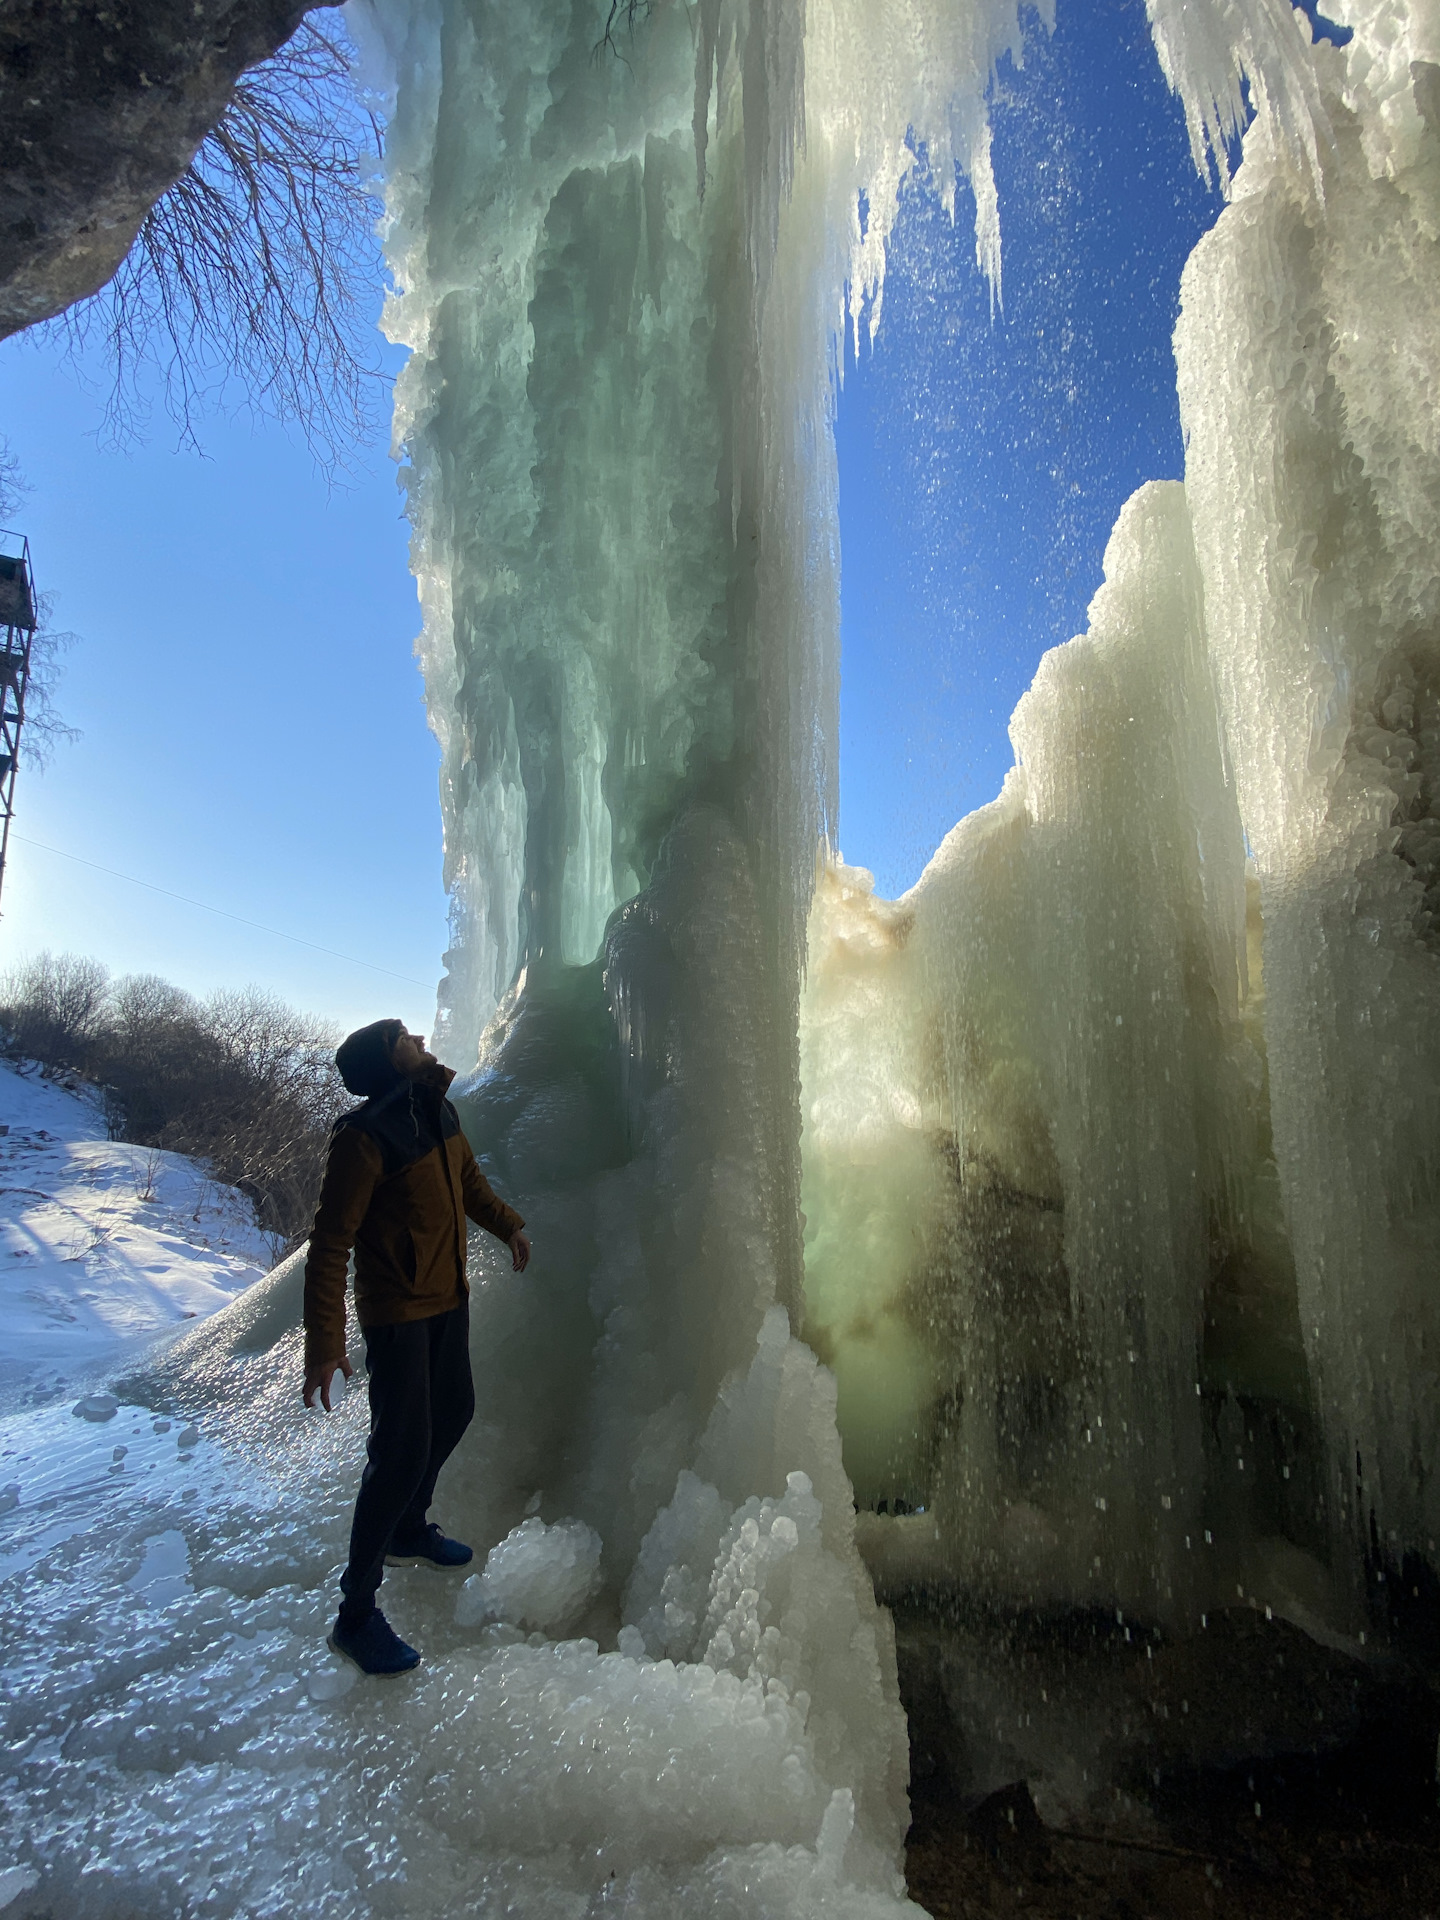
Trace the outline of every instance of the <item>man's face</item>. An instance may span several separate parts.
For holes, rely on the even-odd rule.
[[[428,1066],[435,1064],[435,1057],[424,1048],[423,1036],[416,1036],[403,1027],[391,1050],[391,1060],[396,1069],[401,1073],[412,1076]]]

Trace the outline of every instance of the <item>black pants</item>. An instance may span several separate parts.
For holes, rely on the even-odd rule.
[[[384,1557],[394,1539],[404,1544],[423,1533],[438,1473],[471,1422],[475,1401],[469,1361],[468,1301],[453,1310],[422,1320],[364,1330],[371,1419],[367,1456],[353,1518],[348,1565],[342,1579],[341,1620],[349,1627],[359,1626],[371,1613],[383,1574]]]

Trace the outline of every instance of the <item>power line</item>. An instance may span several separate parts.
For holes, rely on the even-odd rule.
[[[354,965],[424,988],[430,984],[273,928],[113,869],[15,833],[12,837],[24,844],[68,860],[235,922]]]

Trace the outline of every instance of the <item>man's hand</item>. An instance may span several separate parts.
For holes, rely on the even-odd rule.
[[[524,1270],[528,1263],[531,1251],[531,1243],[527,1234],[521,1229],[517,1229],[508,1242],[512,1255],[514,1271],[519,1272]]]
[[[353,1369],[347,1355],[342,1354],[338,1361],[331,1361],[306,1370],[303,1394],[305,1408],[314,1408],[315,1396],[318,1391],[320,1404],[326,1412],[332,1411],[331,1394],[334,1376],[338,1370],[348,1383],[353,1374]]]

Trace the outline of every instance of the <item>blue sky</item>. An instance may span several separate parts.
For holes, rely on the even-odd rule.
[[[79,632],[60,691],[64,713],[83,733],[42,776],[23,768],[0,926],[0,967],[42,947],[91,953],[118,971],[155,971],[195,991],[256,983],[346,1026],[393,1011],[424,1031],[446,939],[434,746],[410,649],[419,619],[393,467],[379,446],[353,484],[333,492],[283,430],[222,418],[203,422],[204,456],[177,451],[163,419],[138,451],[102,450],[99,405],[51,350],[19,339],[0,345],[0,425],[32,488],[19,515],[61,626]],[[1024,72],[1000,76],[995,149],[1005,253],[1005,310],[992,327],[965,204],[953,229],[922,181],[911,187],[896,233],[877,348],[849,367],[839,409],[843,578],[841,838],[846,857],[875,868],[882,892],[902,891],[960,814],[994,796],[1011,758],[1005,724],[1042,651],[1081,628],[1116,510],[1136,484],[1182,471],[1169,340],[1183,260],[1219,205],[1193,173],[1181,118],[1151,53],[1140,0],[1061,0],[1055,40],[1034,37]],[[77,864],[67,853],[295,937],[287,941]]]
[[[0,965],[43,947],[93,954],[117,972],[155,971],[196,992],[255,983],[346,1025],[392,1013],[427,1031],[446,933],[436,781],[440,756],[424,720],[420,677],[410,650],[420,622],[394,468],[380,448],[352,486],[332,491],[284,431],[221,418],[203,422],[204,457],[173,451],[174,432],[158,422],[150,445],[122,454],[98,447],[99,406],[52,353],[15,339],[0,347],[0,425],[32,489],[16,518],[30,537],[38,584],[55,595],[55,625],[78,632],[58,693],[64,717],[82,731],[42,775],[22,766],[0,928]],[[34,841],[352,957],[341,961],[39,850]]]
[[[913,883],[941,838],[962,815],[994,797],[1012,760],[1006,722],[1043,652],[1083,629],[1111,527],[1125,498],[1146,479],[1183,476],[1171,338],[1183,262],[1222,204],[1194,171],[1180,105],[1169,95],[1149,40],[1142,0],[1059,0],[1054,38],[1032,31],[1023,72],[1001,71],[994,114],[994,158],[1002,222],[1004,310],[991,325],[989,291],[974,262],[973,203],[962,191],[953,227],[925,181],[908,189],[894,233],[876,347],[848,365],[838,413],[842,565],[841,846],[848,861],[873,868],[880,892],[892,897]]]

